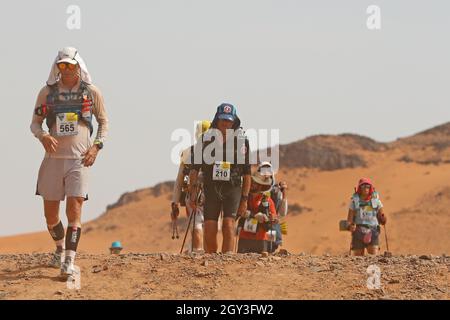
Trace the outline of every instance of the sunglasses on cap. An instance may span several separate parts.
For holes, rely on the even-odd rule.
[[[65,62],[60,62],[62,63],[58,63],[57,66],[59,70],[64,70],[68,69],[74,71],[72,70],[76,70],[77,66],[77,64],[72,64]]]
[[[369,188],[372,186],[369,184],[362,184],[361,187],[364,188]]]

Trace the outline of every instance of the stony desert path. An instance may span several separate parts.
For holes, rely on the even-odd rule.
[[[77,265],[81,268],[80,289],[69,289],[66,283],[58,278],[59,271],[45,266],[50,254],[16,254],[0,255],[0,299],[193,299],[197,300],[206,299],[348,299],[435,299],[450,300],[450,257],[427,255],[423,256],[407,255],[394,256],[358,257],[324,255],[292,254],[287,253],[264,257],[258,254],[182,254],[155,253],[151,254],[128,253],[121,255],[100,255],[80,254],[77,259]],[[379,289],[367,289],[368,274],[366,269],[371,265],[379,266],[381,274]]]

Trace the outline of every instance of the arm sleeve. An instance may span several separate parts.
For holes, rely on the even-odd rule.
[[[90,89],[92,90],[94,103],[93,108],[93,113],[95,117],[98,124],[97,134],[95,139],[103,143],[106,139],[108,133],[109,127],[109,123],[105,108],[103,96],[98,88],[90,84]]]
[[[278,209],[278,213],[280,217],[284,217],[287,216],[288,210],[288,200],[286,199],[281,199],[281,201]]]
[[[41,140],[42,136],[43,136],[49,133],[43,129],[42,125],[44,118],[35,114],[35,109],[39,106],[46,103],[47,96],[49,91],[47,87],[45,87],[40,90],[35,105],[33,109],[32,121],[31,122],[30,129],[32,133],[37,139]]]
[[[353,200],[351,200],[348,208],[354,211],[356,211],[355,205]]]

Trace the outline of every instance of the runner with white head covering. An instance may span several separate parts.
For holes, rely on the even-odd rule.
[[[55,243],[57,248],[51,262],[52,266],[61,267],[61,274],[66,277],[72,276],[75,271],[74,266],[74,261],[81,233],[81,212],[83,201],[88,200],[88,168],[94,164],[98,153],[102,148],[108,129],[108,121],[101,92],[98,88],[93,85],[91,77],[83,60],[76,49],[71,47],[67,47],[60,50],[52,65],[47,84],[40,91],[36,103],[30,128],[35,137],[42,143],[46,152],[39,171],[36,194],[41,195],[44,201],[44,210],[48,229]],[[67,196],[66,211],[69,224],[66,233],[59,217],[59,209],[60,201],[64,201]],[[93,142],[91,138],[93,131],[93,120],[94,116],[98,124],[98,129]],[[42,125],[45,118],[48,130],[44,130]],[[62,258],[65,244],[65,259]]]
[[[79,64],[80,70],[80,74],[81,80],[88,84],[92,84],[92,80],[90,75],[87,69],[87,67],[84,61],[81,57],[76,49],[71,47],[66,47],[59,51],[55,59],[53,64],[47,81],[47,85],[54,85],[60,78],[60,71],[58,68],[58,63],[67,63],[75,65]]]

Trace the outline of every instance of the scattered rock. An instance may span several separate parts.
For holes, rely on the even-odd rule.
[[[441,288],[436,286],[435,289],[443,293],[447,293],[446,292],[445,290]]]
[[[392,253],[388,251],[385,251],[384,253],[384,257],[388,258],[392,257]]]
[[[261,256],[264,257],[268,257],[269,253],[268,255],[268,252],[262,252]]]
[[[325,270],[321,267],[311,267],[311,269],[310,267],[311,271],[316,272],[321,272]]]
[[[260,261],[258,261],[254,264],[256,264],[256,266],[263,267],[266,265],[262,262]]]
[[[200,264],[203,266],[208,267],[209,264],[207,260],[205,260]]]
[[[64,293],[65,292],[59,290],[54,293],[56,295],[63,295]]]
[[[270,260],[274,261],[278,261],[282,260],[282,258],[277,256],[272,256],[271,255]]]
[[[418,258],[420,259],[425,260],[432,260],[432,259],[431,255],[422,255]]]
[[[102,268],[99,266],[94,266],[92,272],[93,273],[98,273],[102,271]]]
[[[289,255],[289,252],[285,249],[280,249],[278,253],[280,255],[285,255],[285,256]]]
[[[409,293],[409,291],[407,290],[400,290],[400,293],[403,294]]]
[[[388,281],[388,284],[397,284],[401,282],[397,279],[392,279]]]
[[[387,258],[383,257],[378,260],[380,263],[389,263],[389,260]]]
[[[103,266],[103,271],[104,271],[108,270],[108,266],[106,265]]]
[[[198,272],[194,275],[197,277],[205,277],[209,275],[208,273],[204,272]]]

